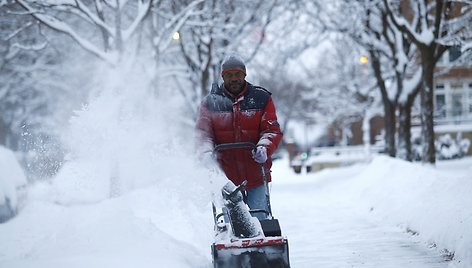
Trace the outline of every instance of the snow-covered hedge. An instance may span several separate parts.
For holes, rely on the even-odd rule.
[[[464,157],[467,153],[469,149],[470,145],[470,139],[462,139],[460,132],[454,140],[449,133],[441,136],[435,141],[436,159],[441,160],[456,159]],[[418,161],[422,160],[422,145],[423,147],[420,136],[413,139],[412,146],[413,160]]]
[[[437,139],[435,143],[436,151],[436,158],[440,160],[453,159],[460,158],[466,155],[468,151],[470,144],[470,139],[461,139],[461,135],[457,135],[456,139],[454,139],[448,134],[441,136]]]
[[[5,221],[12,217],[16,213],[18,202],[17,190],[21,187],[26,186],[26,178],[24,172],[15,156],[15,154],[10,150],[4,147],[0,146],[0,223]]]

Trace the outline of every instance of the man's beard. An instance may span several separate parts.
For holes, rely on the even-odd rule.
[[[237,94],[241,92],[243,90],[244,82],[233,82],[229,84],[227,88],[232,94]]]

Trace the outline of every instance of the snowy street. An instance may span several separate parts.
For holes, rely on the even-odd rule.
[[[272,201],[275,214],[279,216],[283,230],[289,238],[292,267],[324,267],[328,268],[355,267],[376,267],[393,268],[397,267],[410,268],[434,268],[447,267],[443,257],[410,234],[396,226],[384,225],[366,211],[360,210],[357,203],[343,198],[343,191],[333,191],[332,186],[345,179],[356,175],[361,167],[357,167],[318,175],[310,175],[310,180],[303,177],[306,175],[296,175],[288,172],[280,174],[274,173],[276,181],[283,181],[274,186]],[[287,178],[278,178],[285,175]]]
[[[471,256],[472,240],[470,235],[472,198],[470,192],[472,183],[470,179],[472,158],[441,162],[434,168],[378,156],[371,163],[333,169],[326,169],[316,173],[298,175],[292,172],[286,160],[276,160],[273,167],[272,208],[274,216],[280,220],[283,234],[289,238],[291,267],[296,268],[306,267],[341,268],[345,267],[408,268],[468,268],[472,263]],[[78,171],[71,166],[52,183],[39,184],[31,188],[22,209],[16,218],[0,226],[0,267],[16,268],[25,267],[88,267],[106,267],[125,268],[138,267],[207,268],[212,267],[210,249],[213,238],[212,222],[207,189],[202,188],[209,172],[202,169],[175,172],[174,166],[179,164],[173,157],[163,156],[170,170],[160,169],[160,180],[128,192],[119,197],[93,201],[100,192],[94,183],[100,178],[76,184]],[[446,262],[445,249],[455,252],[454,260]],[[83,195],[87,189],[96,195]],[[81,162],[81,169],[87,167]]]

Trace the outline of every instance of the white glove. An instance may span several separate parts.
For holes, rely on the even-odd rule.
[[[256,162],[261,164],[266,162],[267,160],[267,151],[266,147],[262,146],[258,146],[254,152],[253,150],[253,158]]]

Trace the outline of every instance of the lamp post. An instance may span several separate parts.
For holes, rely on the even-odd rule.
[[[176,41],[180,40],[180,33],[177,31],[173,33],[172,38],[172,39]]]
[[[367,159],[371,159],[370,150],[370,119],[373,117],[370,113],[369,109],[365,109],[364,112],[363,120],[362,125],[362,140],[364,144],[364,152]],[[359,59],[361,66],[361,74],[366,76],[367,72],[367,66],[365,66],[369,63],[369,59],[366,55],[362,55]]]

